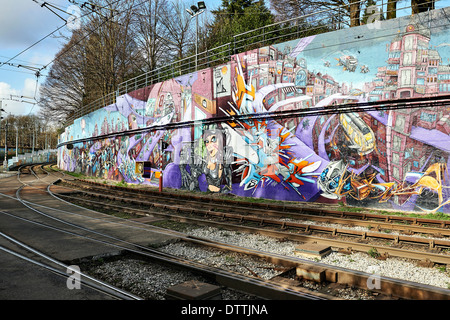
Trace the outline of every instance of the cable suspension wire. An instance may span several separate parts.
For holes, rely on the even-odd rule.
[[[71,145],[89,141],[93,141],[127,135],[141,134],[161,130],[172,130],[189,127],[220,123],[251,120],[271,120],[291,118],[345,113],[375,111],[384,111],[408,109],[418,109],[447,106],[450,102],[450,95],[443,95],[441,96],[435,96],[416,98],[406,98],[393,100],[355,103],[349,103],[319,107],[305,108],[290,110],[254,113],[229,116],[215,117],[198,120],[185,121],[163,125],[150,125],[148,127],[102,135],[62,142],[57,145],[57,148],[67,145]]]
[[[7,64],[13,60],[14,60],[19,56],[26,52],[38,44],[54,34],[59,31],[67,25],[67,20],[63,19],[65,23],[37,41],[20,52],[6,61],[4,62],[0,62],[0,68]],[[94,10],[89,12],[88,12],[81,16],[80,19],[85,17],[90,14],[91,14],[97,11]],[[47,67],[50,63],[47,64],[43,66],[40,71],[41,71]],[[51,5],[56,8],[56,6],[48,2],[44,2],[43,4],[47,4]],[[113,4],[118,2],[121,0],[117,0],[112,3]],[[38,4],[37,0],[32,0]],[[58,8],[57,8],[59,10],[63,10]],[[73,1],[68,1],[71,2]]]
[[[63,52],[58,55],[51,61],[47,64],[41,68],[42,70],[46,68],[60,57],[66,53],[71,49],[77,45],[106,23],[110,19],[112,19],[122,13],[135,8],[147,2],[149,0],[145,0],[141,2],[135,5],[134,5],[127,9],[122,11],[116,11],[115,15],[114,12],[110,18],[106,18],[103,22],[93,29],[88,32],[87,34],[72,45]]]

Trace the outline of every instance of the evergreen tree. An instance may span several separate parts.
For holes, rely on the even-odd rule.
[[[213,48],[233,41],[233,36],[238,34],[265,26],[274,22],[274,17],[266,5],[264,0],[257,1],[245,0],[239,0],[233,1],[223,0],[221,6],[216,10],[212,11],[213,16],[213,21],[208,27],[209,33],[206,42],[206,47]]]

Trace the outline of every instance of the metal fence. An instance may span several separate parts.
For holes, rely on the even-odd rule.
[[[6,171],[10,168],[14,168],[20,165],[29,164],[49,162],[56,162],[57,156],[57,149],[50,149],[46,150],[40,150],[33,153],[27,153],[19,155],[8,160],[7,168],[2,168]]]
[[[119,84],[117,90],[82,107],[74,112],[64,123],[64,128],[71,124],[74,120],[101,108],[115,103],[117,98],[124,94],[129,93],[172,78],[229,62],[234,54],[258,48],[335,30],[349,28],[350,20],[347,12],[347,6],[337,6],[332,8],[319,11],[262,27],[233,36],[231,41],[225,44],[173,62],[154,69],[148,72],[123,82]],[[388,13],[385,9],[388,0],[382,0],[379,4],[372,6],[370,23]],[[396,12],[405,12],[409,14],[412,7],[408,4],[401,8],[397,5]],[[420,4],[435,3],[444,0],[431,0]],[[360,0],[357,4],[362,5],[367,0]]]

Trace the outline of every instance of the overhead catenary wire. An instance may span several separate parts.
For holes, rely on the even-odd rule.
[[[7,64],[13,60],[16,60],[16,58],[29,50],[35,46],[48,38],[56,33],[62,29],[67,25],[67,21],[65,21],[65,23],[57,28],[53,31],[48,34],[35,42],[14,56],[10,58],[6,61],[4,62],[0,62],[0,68]],[[46,65],[40,64],[44,67],[41,67],[39,71],[46,69],[51,63],[44,64]],[[86,16],[95,12],[96,11],[92,11],[86,13],[80,17],[80,19]],[[112,3],[116,3],[120,1],[121,0],[117,0]],[[36,0],[32,0],[38,4],[39,4]],[[53,62],[55,59],[51,61]]]
[[[85,35],[80,39],[77,41],[64,51],[62,52],[58,55],[51,61],[44,66],[43,65],[42,70],[46,68],[60,57],[66,53],[71,49],[80,43],[89,36],[102,26],[111,19],[116,18],[114,17],[124,12],[126,11],[124,10],[122,11],[115,11],[118,13],[114,14],[114,12],[111,17],[105,20],[93,29],[91,30]],[[147,2],[148,2],[148,0],[144,0],[144,1],[130,7],[129,9],[133,9]]]

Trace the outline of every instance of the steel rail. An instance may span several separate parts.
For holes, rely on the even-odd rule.
[[[257,256],[261,256],[261,254],[265,255],[267,259],[267,254],[265,253],[261,253],[261,251],[245,248],[235,246],[231,245],[203,239],[204,238],[197,238],[190,236],[186,239],[182,239],[184,240],[193,242],[204,245],[205,241],[209,243],[214,243],[214,246],[224,249],[231,248],[233,247],[233,250],[237,250],[244,253],[251,254]],[[401,285],[398,286],[394,284],[395,290],[391,288],[391,289],[388,290],[394,290],[394,291],[391,292],[396,292],[396,294],[403,294],[407,296],[411,297],[411,289],[410,285],[406,282],[400,281]],[[278,255],[273,255],[273,253],[271,259],[275,259],[273,261],[275,264],[278,261],[279,264],[282,259],[284,265],[292,266],[292,261],[288,262],[286,261],[291,259],[284,256]],[[358,283],[362,284],[361,279],[357,280],[355,280],[357,278],[346,275],[341,274],[341,280],[348,279],[344,281],[355,281],[352,283]],[[438,291],[440,291],[439,295],[443,294],[444,296],[447,295],[450,293],[450,291],[446,290],[442,291],[438,289]],[[409,288],[405,291],[407,292],[400,293],[398,292],[403,290],[398,288]],[[346,269],[341,268],[343,269],[339,272],[341,272]],[[298,263],[298,259],[293,259],[296,260]],[[417,285],[418,284],[413,284],[413,286]],[[329,265],[328,268],[332,268]],[[443,296],[440,296],[441,299]],[[421,295],[419,293],[419,295],[417,297]],[[430,289],[429,287],[427,290]],[[383,280],[384,281],[387,279]],[[407,284],[406,286],[404,285]]]
[[[298,205],[291,211],[286,211],[286,206],[276,205],[261,205],[260,207],[264,209],[263,213],[258,209],[251,206],[242,201],[217,201],[212,200],[208,205],[214,208],[218,215],[222,210],[233,211],[245,211],[246,215],[254,214],[259,216],[255,220],[265,219],[267,223],[282,224],[277,222],[269,222],[268,217],[286,217],[299,220],[310,220],[330,223],[343,224],[347,224],[351,226],[360,226],[369,227],[379,231],[382,229],[389,230],[396,230],[405,232],[409,235],[415,233],[428,234],[437,238],[450,237],[450,220],[441,220],[410,218],[404,218],[393,215],[362,214],[363,219],[351,219],[352,213],[347,214],[347,212],[320,208],[310,208],[306,207],[302,204]],[[122,191],[122,196],[120,197],[115,196],[109,199],[119,199],[125,202],[133,202],[140,203],[135,198],[145,198],[144,203],[148,202],[149,198],[156,201],[162,199],[168,202],[183,202],[187,207],[189,204],[198,205],[198,201],[187,197],[184,199],[178,197],[174,199],[160,194],[146,194],[133,192],[131,191]],[[93,186],[93,189],[103,192],[101,193],[89,192],[89,194],[107,197],[107,193],[113,194],[114,190],[101,185]],[[70,185],[85,189],[90,189],[72,182],[64,181]],[[427,227],[420,225],[422,223],[438,225],[440,227]],[[412,225],[399,224],[408,221],[415,223]],[[78,191],[81,189],[71,188],[64,185],[64,188]],[[134,198],[132,199],[123,197],[126,193]],[[291,224],[287,221],[284,225],[287,227]],[[393,224],[397,220],[398,224]]]
[[[192,200],[210,203],[215,205],[220,204],[235,206],[245,206],[250,209],[256,207],[266,210],[282,211],[287,214],[294,213],[313,212],[318,215],[327,214],[331,214],[342,217],[354,217],[362,220],[366,220],[370,219],[387,222],[409,223],[413,225],[427,225],[431,224],[438,225],[443,229],[450,228],[450,220],[443,220],[415,217],[410,217],[402,215],[391,215],[374,213],[345,211],[345,207],[340,210],[335,210],[323,209],[323,204],[318,203],[296,202],[292,204],[279,204],[267,202],[261,203],[249,202],[238,200],[219,198],[213,198],[201,195],[183,194],[165,191],[164,193],[147,189],[132,189],[120,186],[100,184],[99,183],[83,179],[75,179],[70,182],[65,180],[68,184],[74,184],[74,181],[81,181],[82,183],[98,187],[103,189],[108,188],[128,192],[139,193],[147,195],[152,195],[159,197],[176,198],[182,200]],[[379,209],[370,208],[371,211],[384,211]],[[313,208],[319,206],[321,208]]]
[[[332,298],[326,295],[318,293],[312,293],[307,290],[303,290],[300,288],[284,288],[274,281],[264,280],[245,276],[229,271],[205,265],[194,261],[190,261],[176,256],[132,243],[132,248],[119,245],[106,241],[96,239],[88,236],[79,234],[39,222],[28,219],[0,210],[0,213],[31,223],[60,232],[65,233],[103,244],[148,258],[157,260],[162,263],[168,263],[179,267],[191,269],[193,271],[208,275],[210,277],[216,278],[217,281],[225,283],[231,287],[238,288],[247,288],[252,291],[248,292],[257,295],[263,293],[262,297],[271,298],[282,298],[316,300],[326,300]],[[118,240],[124,243],[129,242],[116,238]],[[197,239],[197,243],[202,243],[202,240]],[[111,236],[104,234],[105,237],[111,238]],[[186,239],[190,237],[185,235]]]
[[[426,258],[435,263],[444,264],[450,264],[450,255],[445,255],[428,252],[415,251],[377,245],[361,243],[336,239],[328,239],[316,236],[312,236],[305,234],[299,234],[290,232],[264,229],[226,223],[215,221],[209,221],[205,219],[200,219],[161,212],[157,210],[145,210],[103,203],[99,204],[98,201],[80,200],[81,201],[89,202],[91,206],[101,208],[109,208],[125,212],[144,215],[150,214],[167,218],[176,221],[193,223],[229,229],[243,231],[251,233],[257,233],[281,239],[289,239],[304,242],[316,242],[325,243],[341,249],[347,249],[350,247],[358,251],[367,252],[374,247],[380,253],[385,253],[390,256],[422,260]],[[214,212],[189,208],[177,208],[181,211],[185,211],[191,213],[201,212],[202,216],[217,216]],[[156,208],[177,210],[174,206],[161,204],[153,206]],[[442,243],[435,240],[430,240],[430,242],[426,242],[418,240],[429,245],[433,244],[433,248],[437,244],[441,245]],[[371,233],[365,233],[365,238],[374,235]],[[412,236],[406,241],[413,242]],[[363,234],[359,234],[359,239],[363,238]],[[348,229],[345,229],[346,233],[350,233]],[[261,218],[255,220],[259,223]],[[384,239],[384,234],[379,236]],[[224,215],[220,214],[219,219]],[[323,228],[316,228],[323,230]]]
[[[450,240],[432,239],[421,237],[415,237],[407,235],[398,235],[380,232],[363,231],[345,228],[331,227],[293,222],[276,220],[265,217],[251,215],[247,215],[228,213],[204,209],[197,209],[192,206],[178,205],[169,205],[165,203],[152,202],[109,195],[83,191],[88,195],[100,198],[105,198],[110,200],[127,202],[142,205],[147,205],[154,208],[166,209],[178,212],[194,213],[202,215],[206,217],[210,216],[222,219],[230,219],[241,222],[254,222],[260,224],[272,225],[280,227],[283,229],[293,228],[302,230],[306,232],[325,232],[334,235],[346,235],[354,237],[359,237],[362,241],[368,238],[392,240],[395,244],[399,244],[400,242],[427,245],[431,250],[437,247],[450,248]],[[114,205],[108,204],[102,204],[103,206],[114,207]],[[417,226],[416,231],[424,227]],[[433,234],[440,231],[435,229]],[[65,197],[72,197],[67,195],[61,195]],[[133,208],[128,208],[125,210],[133,210]],[[422,229],[425,232],[429,229]]]
[[[330,245],[336,248],[342,248],[365,252],[374,248],[383,253],[387,252],[392,256],[397,256],[411,258],[420,260],[430,255],[419,252],[409,251],[410,255],[406,255],[404,250],[380,246],[354,243],[340,240],[328,239],[306,235],[294,234],[279,231],[269,230],[263,230],[252,227],[238,226],[221,222],[215,222],[189,217],[182,217],[165,213],[159,213],[152,210],[140,210],[136,209],[135,212],[140,211],[147,213],[163,216],[171,220],[205,225],[232,230],[244,231],[250,233],[257,233],[277,238],[285,239],[289,239],[302,242],[315,242]],[[367,280],[371,275],[366,273],[333,266],[326,265],[292,257],[288,257],[284,256],[241,247],[221,242],[188,236],[184,241],[189,241],[197,244],[213,246],[220,249],[231,250],[260,257],[274,263],[289,267],[301,266],[309,268],[320,265],[326,274],[327,281],[356,285],[366,289]],[[419,284],[403,280],[382,277],[385,287],[383,290],[403,297],[415,299],[422,298],[426,295],[431,299],[450,299],[450,294],[449,290]],[[97,203],[98,206],[103,207],[106,205]],[[432,293],[424,294],[425,291],[429,291]],[[435,254],[431,254],[431,256],[438,256]]]
[[[48,228],[61,232],[66,233],[108,245],[140,255],[155,259],[161,262],[170,263],[185,268],[187,267],[195,271],[205,273],[219,281],[227,282],[227,285],[232,286],[248,288],[253,294],[258,295],[262,293],[264,297],[273,298],[301,299],[316,300],[330,299],[332,297],[319,293],[312,293],[307,290],[299,288],[280,287],[278,283],[255,278],[251,278],[229,271],[208,266],[197,262],[187,261],[184,259],[133,243],[112,236],[79,226],[67,221],[53,217],[45,213],[30,206],[30,202],[25,201],[24,205],[30,209],[44,216],[73,227],[112,239],[132,246],[132,248],[119,245],[106,241],[97,239],[58,228],[28,219],[0,210],[0,213]],[[24,185],[15,193],[19,196],[19,192]],[[18,201],[22,202],[21,198],[17,198]],[[168,235],[174,232],[167,231]],[[0,193],[2,195],[13,198],[9,196]],[[133,249],[138,248],[139,250]]]
[[[35,254],[56,265],[65,268],[66,272],[60,270],[49,265],[28,257],[5,247],[0,246],[0,250],[13,255],[21,259],[32,263],[44,268],[65,278],[69,278],[71,276],[66,271],[69,270],[70,266],[63,263],[13,238],[1,232],[0,231],[0,236],[6,239],[31,253]],[[142,300],[141,298],[126,291],[113,286],[107,283],[92,277],[84,273],[80,272],[79,274],[81,283],[96,290],[116,298],[128,300]]]

